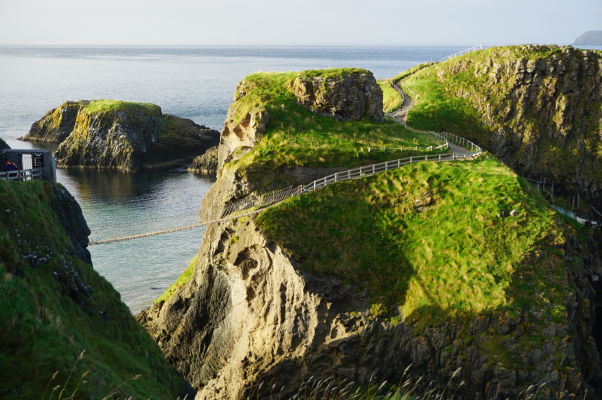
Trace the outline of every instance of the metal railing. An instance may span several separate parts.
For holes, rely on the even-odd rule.
[[[466,139],[450,133],[428,132],[443,141],[446,146],[450,142],[471,150],[470,152],[461,154],[452,153],[420,155],[359,167],[335,173],[313,181],[308,184],[276,190],[259,196],[251,195],[226,206],[220,217],[200,222],[204,225],[225,221],[257,213],[268,207],[279,203],[291,197],[314,191],[334,183],[353,179],[357,179],[373,175],[385,171],[399,168],[405,165],[426,161],[442,162],[447,161],[457,161],[476,158],[483,153],[481,147]]]
[[[377,151],[403,151],[407,150],[418,151],[429,151],[438,150],[444,148],[449,148],[449,144],[446,142],[438,146],[420,146],[422,147],[416,146],[411,146],[389,147],[368,147],[368,152]]]
[[[42,168],[35,168],[31,169],[8,171],[4,171],[0,172],[0,179],[4,180],[17,181],[26,181],[36,179],[42,179]]]
[[[461,55],[469,53],[475,51],[483,49],[483,45],[482,44],[478,44],[480,45],[477,45],[459,52],[453,54],[449,56],[445,57],[440,60],[442,62]]]

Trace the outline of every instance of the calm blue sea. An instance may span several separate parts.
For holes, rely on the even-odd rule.
[[[155,48],[0,47],[0,136],[14,148],[29,148],[30,144],[15,140],[27,133],[31,124],[50,110],[66,100],[93,99],[117,99],[156,103],[166,112],[192,119],[196,122],[220,130],[236,84],[249,73],[260,71],[281,71],[336,67],[361,67],[371,70],[377,78],[386,78],[425,61],[436,60],[471,46],[427,47],[329,47]],[[194,223],[201,200],[211,185],[211,181],[175,169],[170,171],[130,175],[108,172],[60,170],[57,177],[79,201],[94,237],[101,238],[121,236]],[[198,249],[203,233],[202,228],[156,237],[91,247],[94,267],[111,282],[134,314],[149,305],[182,271]]]

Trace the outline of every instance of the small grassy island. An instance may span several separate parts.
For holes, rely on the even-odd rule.
[[[33,124],[25,140],[60,143],[56,153],[58,165],[64,167],[81,167],[111,169],[134,172],[144,169],[154,169],[170,167],[190,162],[193,158],[218,143],[219,133],[206,127],[195,124],[193,121],[162,113],[161,108],[155,104],[131,102],[116,100],[96,100],[92,101],[67,102],[50,111],[40,120]]]

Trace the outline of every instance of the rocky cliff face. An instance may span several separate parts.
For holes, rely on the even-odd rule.
[[[552,393],[565,384],[567,393],[582,393],[600,383],[600,362],[590,321],[594,318],[592,281],[602,270],[602,264],[592,258],[581,271],[573,271],[567,279],[578,288],[567,301],[571,304],[572,323],[550,323],[538,339],[530,339],[528,327],[536,321],[527,315],[514,319],[502,313],[485,313],[425,327],[408,323],[392,323],[389,319],[376,317],[371,309],[371,299],[359,288],[333,276],[317,276],[301,271],[289,250],[280,247],[262,233],[252,219],[210,226],[206,232],[193,279],[168,300],[154,305],[137,317],[156,339],[168,359],[198,391],[197,398],[240,399],[256,395],[268,397],[272,390],[289,395],[305,380],[331,378],[351,380],[359,384],[367,384],[370,380],[398,382],[403,371],[411,364],[412,374],[444,387],[460,367],[453,384],[466,383],[458,393],[467,399],[495,399],[516,398],[519,392],[534,383],[547,383]],[[588,252],[573,241],[561,250],[567,259]],[[573,372],[562,377],[557,368],[558,363],[568,365]],[[561,343],[547,338],[568,338]]]
[[[446,129],[472,137],[520,173],[529,177],[554,183],[556,193],[571,197],[579,193],[583,199],[599,208],[602,204],[602,57],[599,52],[578,50],[571,47],[537,46],[517,46],[505,48],[495,48],[471,54],[426,68],[418,72],[405,82],[410,86],[421,81],[427,87],[437,86],[442,94],[435,100],[424,93],[419,97],[417,106],[410,112],[408,121],[430,129]],[[471,109],[464,108],[457,102],[463,99]]]
[[[523,300],[527,311],[518,313],[493,309],[456,315],[442,320],[417,322],[407,315],[394,320],[374,306],[374,297],[362,285],[336,273],[310,273],[302,267],[303,257],[264,231],[253,216],[207,226],[192,277],[171,295],[137,316],[156,340],[168,359],[198,391],[197,399],[241,399],[247,396],[269,397],[271,392],[282,392],[285,398],[304,380],[331,377],[364,385],[370,380],[398,382],[404,370],[411,364],[413,373],[440,387],[455,379],[466,383],[459,389],[459,397],[473,400],[517,398],[518,392],[533,384],[548,384],[543,398],[555,399],[559,391],[568,394],[599,393],[602,377],[596,341],[602,342],[602,336],[594,331],[598,298],[594,286],[602,272],[602,258],[591,250],[596,243],[585,244],[569,227],[551,243],[539,243],[527,253],[511,279],[518,292],[544,270],[566,296],[559,300],[540,287],[536,297],[563,310],[552,319],[535,306],[536,299]],[[220,144],[221,169],[201,208],[201,218],[208,220],[222,215],[225,205],[233,201],[260,194],[263,188],[233,165],[224,167],[224,160],[236,158],[239,146],[249,147],[261,139],[267,119],[257,118],[263,113],[260,101],[251,107],[246,103],[244,86],[239,86]],[[362,237],[351,235],[351,227],[318,221],[317,229],[362,246]],[[351,257],[339,248],[323,248],[327,244],[315,242],[310,250],[326,252],[335,265],[344,270]],[[389,187],[395,187],[395,199],[404,198],[398,193],[410,184],[391,180]],[[312,170],[299,167],[295,171],[301,181],[312,175]],[[495,273],[484,273],[479,279],[498,282],[502,278]],[[440,199],[441,191],[433,195],[420,215]],[[387,224],[401,205],[388,209]],[[367,195],[377,198],[385,194],[372,189]],[[496,259],[491,261],[493,270],[506,261]],[[440,290],[454,291],[441,279]],[[454,265],[447,268],[471,269],[471,265]],[[292,224],[285,229],[302,229],[301,225]],[[451,255],[465,249],[446,249]],[[425,306],[426,314],[438,311]],[[392,281],[405,278],[391,276]],[[327,209],[330,203],[319,203]]]
[[[25,140],[38,141],[56,143],[60,143],[70,135],[74,128],[77,117],[81,109],[90,103],[89,101],[79,101],[77,102],[69,101],[62,104],[58,107],[49,111],[43,118],[33,123],[28,134],[21,139]]]
[[[327,75],[321,74],[315,76],[309,73],[300,75],[289,84],[289,90],[295,95],[299,102],[317,113],[322,113],[333,116],[341,120],[348,120],[357,121],[363,118],[368,118],[378,121],[382,121],[384,117],[382,107],[382,92],[372,74],[364,69],[359,71],[334,73]]]
[[[0,138],[0,150],[10,149],[10,147],[5,141]]]
[[[58,165],[65,167],[72,166],[116,169],[126,171],[134,171],[172,166],[187,162],[207,148],[216,145],[218,140],[217,132],[188,120],[162,113],[158,106],[148,104],[101,100],[95,101],[68,102],[51,111],[43,118],[32,125],[32,129],[25,139],[30,140],[39,140],[60,143],[56,153]]]

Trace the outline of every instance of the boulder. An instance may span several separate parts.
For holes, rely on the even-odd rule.
[[[217,172],[218,158],[218,145],[209,149],[203,154],[199,156],[195,157],[192,163],[188,168],[189,172],[197,174],[202,175],[216,176]]]
[[[367,117],[376,121],[382,121],[384,117],[382,103],[382,92],[371,72],[364,70],[358,69],[350,71],[328,70],[321,74],[316,75],[319,71],[309,71],[301,74],[288,85],[289,89],[295,96],[300,103],[317,113],[330,115],[341,120],[357,121]]]

